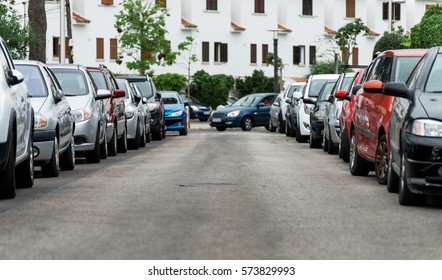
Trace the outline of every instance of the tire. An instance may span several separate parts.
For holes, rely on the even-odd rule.
[[[285,132],[285,123],[283,122],[281,114],[280,113],[278,117],[277,130],[280,134],[284,134]]]
[[[286,120],[285,125],[285,133],[287,137],[290,137],[291,135],[291,130],[288,125],[288,120]]]
[[[135,138],[130,140],[130,141],[128,140],[130,149],[137,150],[139,149],[141,142],[141,135],[142,135],[140,127],[140,123],[138,121],[137,123],[137,127],[136,129]]]
[[[349,161],[349,146],[348,131],[345,127],[341,135],[341,139],[340,152],[342,156],[343,161],[348,163]]]
[[[108,155],[111,156],[116,156],[117,154],[117,131],[115,127],[113,129],[113,133],[112,137],[110,141],[107,145],[108,145]]]
[[[16,167],[15,170],[15,174],[16,188],[30,188],[33,186],[34,182],[34,166],[33,145],[32,134],[31,134],[29,142],[29,155],[27,159]]]
[[[299,143],[303,142],[302,141],[302,136],[300,130],[300,129],[297,125],[296,128],[296,141]]]
[[[8,141],[7,139],[8,147],[8,155],[6,165],[4,170],[0,172],[0,199],[10,199],[15,198],[16,194],[15,164],[16,160],[16,144],[14,135],[14,131],[10,128],[8,135]]]
[[[401,167],[400,171],[399,188],[399,201],[400,205],[410,205],[408,206],[417,205],[424,205],[426,202],[426,195],[414,194],[409,191],[407,181],[407,174],[406,170],[405,157],[404,153],[402,153],[401,158]]]
[[[99,163],[101,159],[101,153],[100,140],[99,138],[100,132],[98,128],[97,131],[95,141],[94,149],[91,151],[86,152],[86,161],[89,163]]]
[[[120,153],[126,153],[128,151],[127,138],[127,129],[125,128],[122,136],[119,140],[118,138],[117,152]]]
[[[162,125],[161,130],[161,135],[162,139],[165,139],[166,137],[166,126],[164,125]]]
[[[216,127],[216,130],[222,132],[222,131],[226,131],[226,127]]]
[[[253,121],[251,117],[247,116],[245,117],[241,120],[241,127],[243,131],[250,131],[252,129],[253,125]]]
[[[146,126],[144,123],[143,128],[142,132],[141,130],[140,141],[140,147],[145,147],[146,145]]]
[[[329,141],[326,135],[325,130],[323,136],[323,141],[322,145],[323,149],[324,152],[328,152],[329,145]]]
[[[162,127],[161,125],[156,132],[155,130],[152,134],[152,139],[157,141],[161,141],[163,139],[162,134],[163,136]]]
[[[202,118],[198,120],[201,122],[207,122],[208,120],[208,118]]]
[[[60,161],[59,146],[57,137],[54,138],[53,150],[51,158],[48,164],[44,165],[41,166],[41,169],[43,177],[56,177],[59,175],[60,167]]]
[[[350,144],[350,159],[349,163],[350,167],[350,171],[353,176],[366,176],[368,175],[370,166],[369,165],[364,159],[359,156],[357,149],[356,141],[356,137],[354,132],[352,132],[352,136]]]
[[[310,141],[309,146],[311,148],[319,148],[321,143],[314,139],[313,138],[313,134],[310,130],[310,138],[309,143]]]
[[[389,155],[387,142],[386,135],[383,135],[379,138],[378,143],[376,148],[375,161],[375,173],[378,183],[383,185],[387,184],[388,175]]]
[[[396,173],[392,167],[393,162],[392,161],[392,151],[390,147],[388,166],[388,170],[387,185],[387,191],[391,193],[398,193],[399,189],[399,177]]]
[[[151,128],[149,125],[149,129],[146,133],[146,143],[150,143],[152,141],[152,137]]]
[[[61,155],[60,160],[60,169],[63,170],[73,170],[75,167],[75,154],[74,141],[74,137],[72,136],[68,147],[66,151]]]
[[[109,153],[108,148],[107,139],[107,135],[105,131],[104,133],[104,138],[103,143],[100,144],[100,155],[101,159],[107,159]],[[100,129],[98,128],[97,128],[98,130]]]
[[[327,150],[328,154],[337,154],[339,150],[338,149],[334,144],[332,140],[330,139],[328,139],[328,148]]]
[[[269,125],[268,125],[270,133],[271,132],[276,132],[276,127],[272,125],[271,118],[269,115]]]
[[[180,135],[183,136],[184,136],[188,135],[188,131],[187,124],[185,124],[185,128],[179,131]]]

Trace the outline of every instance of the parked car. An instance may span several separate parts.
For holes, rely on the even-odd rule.
[[[286,90],[282,92],[281,100],[280,105],[280,113],[278,117],[278,125],[276,126],[279,133],[285,133],[288,135],[286,131],[287,126],[286,123],[286,114],[288,106],[287,99],[291,99],[292,97],[295,92],[300,93],[302,92],[306,84],[305,82],[294,82],[289,86],[288,86]]]
[[[366,176],[374,164],[375,172],[377,181],[381,184],[387,184],[389,150],[388,133],[389,129],[388,125],[390,118],[392,109],[393,97],[381,94],[378,87],[388,82],[406,82],[417,63],[426,52],[426,50],[417,50],[410,49],[406,50],[394,50],[386,51],[381,54],[372,61],[367,70],[366,78],[362,87],[357,93],[355,97],[354,110],[351,126],[350,155],[350,171],[352,175]]]
[[[423,59],[417,65],[407,82],[402,81],[394,82],[388,82],[383,86],[381,81],[375,81],[369,86],[372,90],[378,92],[382,91],[385,96],[394,97],[393,108],[389,124],[388,136],[390,145],[389,149],[388,180],[387,188],[389,192],[399,192],[399,204],[404,205],[419,205],[425,203],[427,196],[442,195],[442,141],[442,112],[440,108],[440,96],[442,92],[442,47],[435,47],[430,49]]]
[[[335,87],[336,81],[331,80],[326,82],[321,89],[316,101],[313,103],[314,107],[310,115],[310,135],[309,144],[310,148],[320,148],[322,143],[324,131],[324,118],[326,114],[326,108]],[[306,102],[311,102],[310,98],[303,101]]]
[[[166,136],[166,131],[164,113],[164,105],[162,101],[161,95],[157,91],[155,85],[153,81],[150,77],[146,76],[122,76],[118,78],[123,78],[128,80],[130,84],[136,86],[143,96],[143,97],[147,98],[148,103],[147,104],[149,108],[151,115],[151,132],[153,140],[163,140]]]
[[[32,140],[34,120],[34,113],[23,76],[15,67],[14,63],[6,45],[0,36],[0,60],[2,72],[0,76],[0,102],[1,106],[0,115],[0,199],[10,199],[16,197],[16,187],[29,188],[33,186],[34,180],[34,171],[33,140]]]
[[[306,85],[303,90],[303,96],[295,104],[296,117],[297,117],[295,130],[296,138],[297,142],[305,142],[309,139],[310,135],[310,113],[314,106],[313,104],[316,100],[319,93],[323,85],[328,81],[336,81],[340,75],[336,74],[320,74],[318,75],[311,75],[308,80]],[[303,102],[308,99],[311,102]]]
[[[218,131],[224,131],[228,128],[241,127],[243,131],[249,131],[254,127],[263,126],[267,126],[269,122],[269,113],[271,104],[278,95],[274,93],[258,93],[254,94],[246,95],[230,106],[214,111],[209,119],[210,125],[211,127],[215,127]],[[265,104],[269,102],[269,106]]]
[[[351,125],[351,120],[353,116],[355,95],[357,91],[361,88],[361,84],[365,72],[365,68],[358,70],[354,76],[348,88],[349,89],[345,89],[339,90],[335,92],[335,97],[343,100],[342,105],[341,113],[339,118],[340,136],[339,155],[344,161],[348,163],[349,161],[350,137],[349,128]]]
[[[341,112],[342,106],[342,100],[334,97],[334,95],[337,90],[347,89],[351,81],[355,74],[355,72],[351,72],[347,73],[345,70],[348,68],[343,67],[343,72],[339,76],[331,95],[325,108],[324,122],[323,145],[323,150],[331,154],[335,154],[339,151],[340,137],[340,132],[339,117]]]
[[[121,79],[117,78],[116,81],[119,88],[124,90],[126,94],[124,99],[125,103],[126,116],[127,122],[127,137],[129,148],[133,149],[137,149],[140,147],[145,147],[147,142],[150,142],[151,136],[150,128],[151,118],[150,112],[147,105],[147,99],[142,96],[140,92],[136,90],[136,88],[130,85],[127,79]]]
[[[183,101],[179,93],[174,91],[161,91],[160,93],[162,97],[164,104],[165,113],[166,131],[179,131],[180,135],[188,135],[187,114],[186,106],[188,106],[188,103]]]
[[[84,155],[88,163],[98,163],[103,159],[107,157],[107,141],[105,127],[106,129],[106,114],[103,101],[111,96],[109,90],[98,90],[95,84],[84,66],[73,64],[55,64],[53,65],[48,65],[56,77],[71,108],[71,113],[75,123],[74,138],[74,147],[76,155]]]
[[[281,117],[282,111],[281,106],[282,108],[282,103],[286,104],[288,103],[283,102],[283,93],[278,93],[277,97],[273,103],[272,102],[271,107],[269,113],[269,123],[268,128],[269,126],[269,131],[272,132],[279,131],[277,132],[283,133],[282,129],[281,129],[280,125],[282,125]]]
[[[40,61],[15,61],[17,69],[24,75],[24,80],[28,87],[28,91],[34,111],[34,131],[33,138],[34,164],[41,167],[41,172],[44,177],[57,177],[60,170],[72,170],[75,168],[74,123],[71,113],[71,108],[57,80],[52,72]]]
[[[190,109],[190,119],[198,119],[203,122],[206,122],[210,116],[212,112],[212,108],[208,105],[203,103],[197,99],[191,96],[190,95],[190,99],[187,98],[187,94],[181,93],[180,96],[183,102],[187,103],[189,105]]]
[[[294,91],[291,98],[287,98],[285,101],[287,104],[287,110],[285,114],[286,116],[286,126],[285,133],[286,131],[286,136],[294,137],[296,136],[297,118],[298,120],[297,113],[298,103],[300,98],[302,98],[302,92],[300,92]]]
[[[116,156],[118,152],[121,153],[127,153],[127,141],[126,118],[125,104],[124,100],[125,94],[124,90],[119,89],[114,76],[110,70],[104,65],[100,64],[99,67],[87,67],[87,70],[94,81],[98,89],[107,90],[111,92],[111,97],[107,99],[104,99],[105,110],[107,114],[106,135],[108,143],[108,154],[111,156]]]

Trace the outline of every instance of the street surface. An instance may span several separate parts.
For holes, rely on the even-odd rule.
[[[206,124],[193,123],[189,135],[185,137],[170,132],[165,140],[149,143],[146,148],[112,157],[97,164],[78,163],[73,172],[61,172],[59,178],[37,178],[32,189],[18,190],[16,199],[0,201],[0,259],[237,259],[442,259],[442,201],[433,200],[427,207],[399,207],[397,194],[389,194],[383,186],[379,185],[372,174],[368,177],[351,177],[347,165],[335,155],[331,156],[318,149],[311,150],[307,144],[300,144],[282,134],[268,132],[263,128],[256,128],[247,133],[235,128],[220,133]]]

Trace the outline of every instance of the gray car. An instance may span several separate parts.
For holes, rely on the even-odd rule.
[[[44,177],[57,177],[60,170],[73,170],[75,166],[74,131],[74,122],[71,113],[71,108],[63,93],[59,84],[53,73],[49,70],[45,64],[37,61],[16,61],[15,63],[17,68],[24,76],[25,83],[27,84],[29,93],[34,111],[34,128],[33,141],[34,165],[41,166],[41,170]]]
[[[106,90],[98,90],[95,84],[89,75],[84,66],[71,64],[67,65],[50,65],[49,67],[54,73],[59,82],[70,105],[72,110],[72,115],[75,122],[75,130],[74,134],[75,146],[75,150],[76,154],[84,154],[88,163],[98,163],[103,158],[107,158],[107,141],[105,132],[106,122],[106,116],[102,99],[110,98],[110,92]]]
[[[140,147],[145,147],[147,141],[149,143],[151,138],[150,133],[150,125],[151,119],[150,112],[147,105],[147,99],[141,96],[141,93],[129,84],[128,80],[124,79],[116,79],[119,88],[124,90],[126,92],[125,99],[125,107],[127,123],[127,136],[129,147],[132,149],[137,149]]]

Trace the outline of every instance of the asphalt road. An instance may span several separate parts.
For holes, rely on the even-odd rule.
[[[78,163],[74,171],[61,173],[58,178],[37,178],[32,189],[18,190],[16,199],[0,201],[0,259],[255,259],[442,259],[442,202],[435,200],[425,207],[399,207],[397,195],[388,193],[384,186],[379,186],[373,175],[366,177],[352,177],[346,164],[337,157],[328,155],[320,149],[311,150],[307,144],[300,144],[282,134],[268,132],[261,127],[245,133],[238,129],[219,132],[212,129],[204,129],[205,124],[195,124],[187,137],[169,134],[164,141],[154,141],[145,148],[105,160],[98,164]]]

